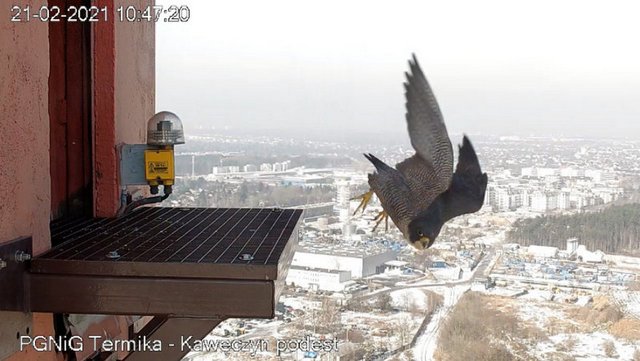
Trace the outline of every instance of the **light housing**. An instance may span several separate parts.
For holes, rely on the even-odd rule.
[[[170,146],[178,144],[184,144],[185,142],[182,123],[179,117],[174,113],[167,111],[161,111],[153,116],[148,122],[147,143],[149,145],[162,146]]]

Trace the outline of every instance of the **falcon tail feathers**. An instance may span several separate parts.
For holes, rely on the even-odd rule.
[[[456,173],[460,173],[466,171],[473,171],[479,173],[481,172],[479,162],[475,151],[470,141],[466,135],[464,135],[463,140],[463,144],[459,146],[458,164],[456,168]]]
[[[458,163],[449,188],[444,194],[447,203],[444,219],[447,220],[463,214],[472,213],[478,211],[484,203],[485,194],[488,180],[487,174],[482,172],[477,156],[471,143],[465,135],[462,144],[459,149]]]
[[[384,171],[392,168],[386,164],[378,158],[372,154],[370,153],[368,154],[364,154],[364,155],[376,168],[376,170],[380,171]]]

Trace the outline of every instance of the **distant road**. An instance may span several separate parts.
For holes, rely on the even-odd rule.
[[[443,321],[448,317],[463,294],[471,287],[469,283],[462,285],[457,285],[446,290],[444,297],[444,304],[436,311],[431,320],[425,329],[423,335],[420,336],[413,350],[414,359],[421,361],[432,361],[437,345],[439,331]]]
[[[420,361],[432,361],[437,345],[439,331],[443,321],[448,317],[463,294],[469,290],[473,281],[478,274],[483,274],[496,255],[494,247],[481,259],[470,277],[461,282],[453,282],[445,284],[444,286],[452,286],[445,292],[443,304],[433,315],[422,335],[416,335],[418,339],[413,350],[414,359]]]
[[[484,255],[476,267],[473,271],[471,276],[461,280],[446,282],[441,282],[430,284],[406,285],[394,285],[387,289],[377,292],[357,297],[359,299],[368,299],[382,294],[404,289],[419,288],[448,287],[444,295],[443,305],[436,310],[429,323],[424,329],[423,335],[416,335],[418,338],[416,345],[413,349],[415,360],[424,361],[429,361],[433,360],[433,354],[436,350],[439,331],[442,323],[452,311],[459,300],[466,291],[470,289],[471,284],[476,277],[476,275],[483,274],[488,266],[496,255],[495,249],[491,248],[489,252]],[[261,338],[266,338],[275,334],[280,323],[271,322],[265,325],[256,327],[252,332],[236,337],[237,339],[242,340]],[[201,353],[194,352],[184,359],[186,361],[202,355]]]
[[[364,300],[375,297],[381,294],[393,292],[399,290],[414,288],[450,287],[460,285],[471,284],[478,274],[483,274],[493,258],[497,255],[492,247],[491,250],[483,256],[470,277],[466,277],[462,279],[453,281],[422,284],[403,284],[399,285],[396,283],[387,289],[371,294],[366,294],[353,298]]]

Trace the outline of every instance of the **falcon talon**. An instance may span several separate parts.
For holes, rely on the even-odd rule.
[[[366,207],[370,201],[373,195],[373,191],[369,189],[369,191],[362,194],[356,197],[349,199],[352,200],[362,199],[359,205],[356,209],[353,214],[354,216],[362,207],[362,213],[364,213]]]
[[[380,212],[379,213],[374,219],[374,221],[377,221],[372,231],[373,232],[374,232],[382,221],[385,220],[385,231],[388,231],[388,214],[384,210]]]

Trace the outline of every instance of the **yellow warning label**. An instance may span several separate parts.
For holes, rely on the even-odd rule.
[[[153,161],[148,163],[148,172],[151,173],[160,173],[165,174],[169,172],[169,167],[168,162],[162,162],[164,161],[158,162],[153,162]]]
[[[145,150],[145,174],[147,181],[171,181],[171,183],[165,183],[171,185],[174,178],[174,157],[172,149],[159,149],[157,150]]]

